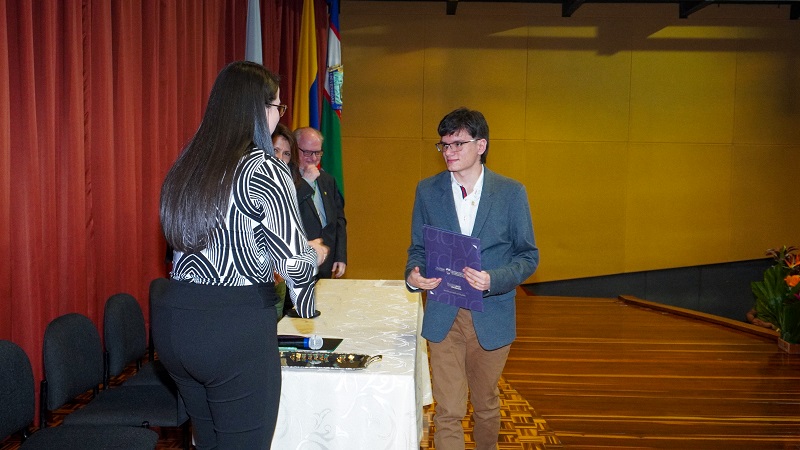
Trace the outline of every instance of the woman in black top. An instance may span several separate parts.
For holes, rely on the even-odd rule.
[[[274,271],[286,280],[290,298],[301,316],[310,317],[315,310],[314,284],[318,266],[329,250],[318,241],[308,242],[300,222],[293,183],[286,165],[275,158],[270,136],[286,108],[280,101],[278,78],[259,64],[243,61],[230,64],[217,75],[201,124],[168,173],[161,190],[161,221],[167,242],[174,249],[172,279],[163,296],[153,301],[153,339],[160,358],[176,383],[192,421],[196,449],[268,449],[274,433],[280,395],[280,368],[276,327]]]

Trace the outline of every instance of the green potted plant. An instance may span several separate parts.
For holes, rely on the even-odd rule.
[[[751,289],[756,299],[755,308],[757,316],[760,320],[774,324],[779,334],[779,346],[786,351],[792,350],[800,352],[800,345],[791,346],[800,342],[800,288],[800,255],[797,248],[784,246],[780,249],[769,249],[766,254],[774,259],[774,264],[765,271],[763,281],[751,282]]]

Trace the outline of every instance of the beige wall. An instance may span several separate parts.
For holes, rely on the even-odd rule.
[[[345,83],[342,127],[349,240],[348,278],[402,279],[415,186],[419,180],[445,169],[433,145],[438,139],[435,128],[442,116],[459,105],[481,110],[489,121],[491,143],[487,166],[526,184],[542,263],[530,282],[760,258],[768,247],[800,243],[800,202],[797,195],[800,170],[800,23],[790,20],[787,6],[710,6],[685,19],[678,19],[678,5],[584,5],[570,18],[560,18],[561,5],[460,3],[455,16],[446,16],[444,2],[377,2],[344,0],[340,19]]]

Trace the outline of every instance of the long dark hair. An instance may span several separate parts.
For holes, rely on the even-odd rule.
[[[246,61],[239,61],[227,65],[219,74],[212,88],[201,124],[168,173],[162,186],[160,209],[161,224],[167,241],[174,249],[184,252],[194,252],[202,250],[208,245],[209,237],[215,228],[224,221],[224,216],[227,212],[234,174],[238,163],[244,155],[254,147],[261,148],[270,155],[274,154],[266,112],[266,104],[275,102],[279,88],[279,78],[259,64]]]

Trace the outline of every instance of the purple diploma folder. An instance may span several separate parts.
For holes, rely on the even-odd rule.
[[[464,276],[463,269],[468,266],[476,270],[481,270],[480,239],[423,224],[423,229],[426,259],[426,278],[441,278],[442,280],[438,287],[428,291],[427,299],[475,311],[483,311],[483,293],[469,285]]]

